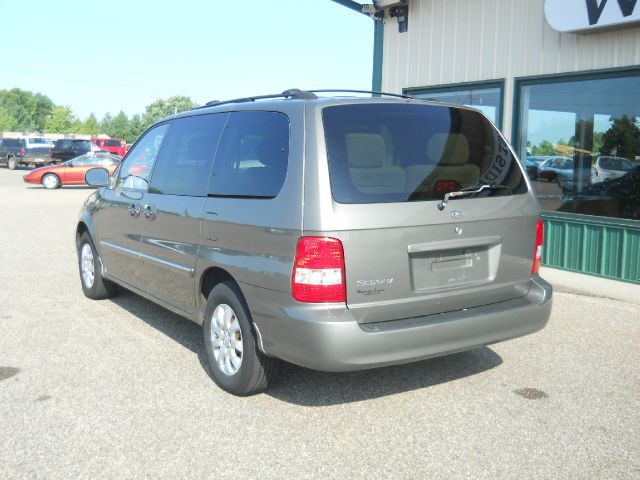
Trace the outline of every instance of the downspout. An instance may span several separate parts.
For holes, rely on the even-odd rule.
[[[332,1],[352,10],[365,15],[374,20],[374,40],[373,57],[372,80],[372,91],[376,92],[380,92],[382,88],[382,75],[383,53],[384,27],[383,23],[384,11],[377,11],[374,5],[370,4],[361,4],[351,0],[332,0]]]

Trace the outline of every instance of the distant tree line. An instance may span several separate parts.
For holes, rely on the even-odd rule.
[[[0,90],[0,131],[7,131],[55,133],[67,134],[72,133],[93,135],[106,134],[111,137],[122,138],[131,144],[149,125],[166,116],[193,108],[197,106],[188,96],[175,96],[165,99],[159,99],[147,106],[143,114],[134,114],[130,119],[122,110],[114,117],[108,111],[99,122],[92,112],[84,121],[75,115],[69,106],[56,105],[46,96],[40,93],[34,93],[16,88],[9,90]]]
[[[625,114],[620,117],[610,117],[611,126],[607,131],[603,132],[593,131],[593,145],[592,152],[596,155],[615,155],[633,160],[640,155],[640,123],[637,117],[630,117]],[[573,136],[567,141],[561,139],[557,141],[555,145],[549,140],[543,140],[537,145],[532,145],[528,141],[527,146],[532,155],[539,156],[551,156],[567,150],[557,148],[558,146],[565,147],[580,147],[576,142],[575,136]],[[593,129],[593,122],[586,122],[585,129]]]

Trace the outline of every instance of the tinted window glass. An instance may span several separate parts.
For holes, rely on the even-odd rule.
[[[3,140],[3,145],[7,147],[24,147],[25,143],[24,140],[20,139],[7,139]]]
[[[91,142],[87,140],[78,140],[80,141],[75,141],[74,143],[77,148],[83,150],[91,150]]]
[[[456,104],[473,107],[480,110],[492,120],[496,125],[500,126],[502,120],[500,116],[502,104],[502,99],[501,90],[499,86],[489,88],[479,87],[466,89],[462,88],[458,89],[427,89],[419,91],[411,91],[412,95],[418,98]]]
[[[150,192],[166,194],[200,196],[206,195],[213,160],[219,139],[227,118],[227,114],[211,114],[179,119],[173,121],[157,160],[150,186]]]
[[[209,191],[210,195],[246,197],[271,198],[277,196],[285,180],[288,164],[289,142],[289,124],[288,117],[282,113],[261,111],[235,112],[230,115],[228,127],[224,132],[219,149],[214,162],[214,173]]]
[[[168,127],[166,123],[154,128],[145,134],[136,144],[127,157],[120,170],[119,176],[116,184],[116,188],[123,188],[143,190],[147,190],[149,181],[155,160],[158,154]]]
[[[571,160],[563,169],[542,168],[533,178],[534,187],[543,210],[640,220],[640,94],[640,75],[585,79],[581,78],[554,79],[544,83],[540,80],[522,82],[520,89],[520,128],[518,140],[521,154],[539,158],[567,158]]]
[[[104,146],[118,147],[121,146],[121,142],[118,140],[110,139],[112,140],[105,140],[104,142]]]
[[[336,202],[348,203],[398,202],[441,199],[448,192],[483,184],[504,185],[509,188],[492,191],[495,196],[527,192],[527,188],[518,163],[506,143],[487,119],[477,112],[442,106],[391,104],[366,104],[328,107],[323,110],[323,116],[332,192]]]

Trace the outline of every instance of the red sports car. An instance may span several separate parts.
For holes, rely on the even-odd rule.
[[[24,175],[23,179],[25,183],[41,184],[47,189],[56,189],[63,185],[80,185],[85,184],[84,175],[90,169],[98,166],[106,168],[111,175],[122,160],[120,157],[109,154],[100,154],[88,153],[58,165],[47,166],[35,169]]]

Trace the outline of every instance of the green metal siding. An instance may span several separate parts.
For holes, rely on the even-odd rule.
[[[545,266],[579,272],[607,278],[640,284],[640,222],[552,212],[544,212],[542,216],[545,224],[545,240],[543,262]]]

